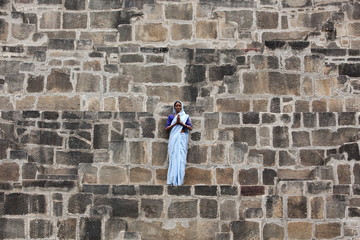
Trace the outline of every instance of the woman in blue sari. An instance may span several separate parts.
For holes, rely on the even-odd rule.
[[[192,130],[192,125],[188,114],[186,114],[183,108],[183,105],[181,101],[175,101],[173,108],[173,114],[169,116],[167,121],[165,130],[170,131],[170,135],[169,140],[168,147],[169,165],[167,179],[167,184],[177,186],[183,184],[184,180],[186,161],[187,154],[188,148],[188,140],[189,130]]]

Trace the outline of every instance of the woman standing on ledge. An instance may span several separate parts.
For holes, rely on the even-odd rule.
[[[167,121],[165,130],[170,131],[170,136],[168,146],[169,165],[167,179],[167,184],[177,186],[183,184],[184,180],[186,161],[187,154],[188,148],[188,140],[189,130],[192,130],[192,125],[188,114],[186,114],[183,108],[183,105],[181,101],[175,101],[173,108],[173,114],[169,116]]]

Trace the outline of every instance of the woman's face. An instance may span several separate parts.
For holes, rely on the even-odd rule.
[[[178,113],[182,110],[182,106],[181,103],[177,102],[174,107],[176,112],[177,113]]]

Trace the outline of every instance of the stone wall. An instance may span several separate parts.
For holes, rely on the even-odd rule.
[[[0,0],[0,239],[217,239],[356,239],[360,237],[360,155],[359,151],[360,97],[360,2],[347,0],[281,0],[170,0]],[[167,134],[163,127],[175,99],[182,100],[194,126],[190,136],[188,160],[184,187],[166,186],[167,157]]]

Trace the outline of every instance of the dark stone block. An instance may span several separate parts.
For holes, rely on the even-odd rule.
[[[296,41],[292,42],[288,42],[289,46],[294,50],[302,50],[308,47],[309,47],[310,43],[311,42],[305,41]]]
[[[112,194],[115,195],[127,195],[132,196],[136,195],[136,190],[134,186],[130,185],[129,186],[125,185],[118,185],[120,186],[114,185],[112,189]]]
[[[113,239],[117,237],[115,236],[119,236],[120,232],[123,232],[128,230],[128,226],[126,221],[122,219],[110,218],[105,223],[105,239]]]
[[[53,232],[53,226],[51,221],[42,219],[35,219],[30,221],[30,237],[33,238],[48,238],[52,236]]]
[[[21,239],[25,239],[25,224],[24,219],[13,219],[7,218],[9,219],[4,218],[0,218],[0,239],[13,239],[17,238]]]
[[[210,81],[216,81],[223,80],[224,78],[224,76],[230,76],[235,74],[236,70],[236,66],[230,65],[226,65],[222,66],[211,66],[209,69],[209,77]]]
[[[330,192],[332,188],[331,183],[329,182],[317,181],[313,181],[315,182],[307,182],[307,187],[309,195],[310,194],[325,194]]]
[[[262,122],[263,124],[272,123],[276,122],[276,115],[274,114],[267,113],[263,113],[261,114],[262,118]]]
[[[352,112],[339,112],[338,115],[338,124],[341,125],[356,125],[356,118],[355,120],[356,113]]]
[[[303,115],[303,121],[304,127],[311,128],[313,128],[317,126],[317,117],[316,113],[302,113]]]
[[[198,212],[197,208],[197,204],[198,200],[194,199],[196,200],[172,200],[172,201],[169,206],[168,211],[168,217],[171,218],[193,218],[197,217],[197,212]]]
[[[240,124],[240,115],[239,113],[229,112],[224,112],[223,114],[222,112],[221,122],[222,124],[229,125]]]
[[[89,4],[89,8],[95,10],[100,10],[113,9],[117,9],[122,7],[123,0],[113,0],[107,1],[95,0],[91,0]]]
[[[84,10],[85,8],[85,0],[65,0],[65,5],[64,3],[65,9],[70,10]]]
[[[38,168],[36,163],[24,163],[22,167],[22,179],[35,179]]]
[[[38,214],[45,214],[46,212],[46,200],[44,195],[32,195],[20,193],[11,193],[6,195],[5,194],[4,213],[6,215],[23,215],[31,213]]]
[[[93,153],[80,152],[74,151],[67,152],[57,151],[56,154],[56,161],[58,164],[69,165],[77,165],[80,163],[93,163],[93,159],[94,157]]]
[[[200,217],[205,218],[217,218],[218,212],[218,205],[217,200],[209,199],[200,199]]]
[[[57,129],[60,129],[60,123],[58,122],[46,122],[40,121],[42,122],[38,122],[38,127],[41,128]]]
[[[246,63],[246,57],[244,56],[240,56],[236,57],[236,63],[239,65],[245,65]]]
[[[13,184],[9,183],[0,183],[0,190],[13,190],[14,188]]]
[[[142,136],[145,138],[155,138],[156,122],[154,118],[141,118],[140,122],[141,124],[142,132]]]
[[[302,165],[307,166],[321,166],[325,164],[324,151],[325,150],[308,149],[300,150],[300,160]]]
[[[345,49],[332,49],[316,48],[312,48],[311,51],[311,53],[318,54],[322,54],[326,56],[345,56],[347,54],[347,50]]]
[[[98,119],[111,119],[112,117],[112,112],[104,111],[100,111],[102,112],[98,112]]]
[[[300,128],[301,126],[301,119],[302,121],[301,113],[294,113],[293,116],[293,125],[290,127],[295,128]]]
[[[281,112],[280,105],[280,98],[273,98],[271,99],[270,108],[270,112],[275,113],[279,113]]]
[[[87,206],[92,204],[92,194],[81,193],[77,193],[70,196],[68,202],[68,212],[74,214],[84,214],[87,208]]]
[[[27,92],[31,93],[42,92],[44,89],[44,76],[38,76],[30,75],[27,81]]]
[[[93,145],[95,149],[108,149],[109,145],[109,141],[108,137],[109,133],[109,126],[106,124],[101,124],[97,125],[94,125],[94,136]]]
[[[107,72],[114,73],[118,73],[119,71],[118,65],[112,64],[105,64],[104,67],[104,71]]]
[[[255,6],[253,1],[249,0],[244,0],[240,1],[234,0],[200,0],[199,2],[202,4],[208,4],[212,6],[221,7],[240,8],[251,8]]]
[[[145,217],[150,218],[159,218],[162,216],[164,203],[162,199],[141,199],[141,208],[144,212],[145,213]]]
[[[331,195],[333,196],[328,196],[326,199],[326,218],[333,219],[341,219],[345,217],[345,211],[347,207],[349,204],[348,196],[344,195]]]
[[[110,186],[108,185],[90,185],[84,184],[82,188],[82,192],[92,193],[95,194],[104,195],[108,194],[110,190]]]
[[[304,196],[289,196],[287,203],[288,211],[288,217],[291,218],[307,218],[307,198]]]
[[[344,63],[339,65],[339,75],[345,75],[351,77],[360,77],[360,64],[356,64]]]
[[[237,186],[220,186],[220,194],[223,195],[238,195],[238,190]]]
[[[168,195],[185,196],[190,196],[191,194],[191,186],[169,186],[167,187]]]
[[[76,185],[74,181],[65,181],[67,180],[61,181],[42,180],[31,180],[27,181],[23,181],[23,188],[37,188],[48,189],[53,188],[61,190],[66,190],[68,191],[75,188]]]
[[[46,4],[50,5],[55,4],[60,4],[63,2],[60,0],[37,0],[38,4]]]
[[[69,137],[68,144],[69,148],[72,149],[89,149],[91,148],[90,144],[76,137]]]
[[[23,150],[11,150],[10,153],[10,159],[15,159],[26,160],[27,158],[27,152]]]
[[[259,113],[255,112],[246,112],[248,113],[243,113],[242,118],[243,116],[243,124],[259,124],[260,120]]]
[[[72,39],[49,39],[48,47],[49,49],[64,50],[74,50],[74,40]]]
[[[45,111],[47,112],[43,112],[42,115],[43,118],[49,120],[57,120],[59,117],[59,113],[57,112],[53,112]]]
[[[89,218],[81,218],[80,221],[79,232],[80,230],[79,237],[80,235],[80,240],[97,240],[101,239],[102,231],[101,232],[102,224],[101,219]]]
[[[293,133],[292,131],[293,146],[296,147],[303,147],[310,146],[310,136],[309,132],[303,131],[294,131]]]
[[[263,184],[266,185],[274,185],[275,183],[275,179],[277,176],[277,172],[273,169],[264,169],[262,173]]]
[[[283,215],[283,200],[281,196],[277,195],[272,195],[270,196],[266,196],[265,204],[266,212],[266,217],[269,218],[281,218]]]
[[[139,62],[140,63],[144,62],[144,57],[142,55],[134,54],[125,54],[127,55],[122,55],[120,59],[121,62],[124,63],[135,63]]]
[[[37,111],[23,111],[23,118],[36,118],[40,117],[40,113]]]
[[[57,237],[60,239],[76,239],[77,220],[76,218],[70,218],[66,219],[62,219],[58,220],[57,225],[58,230]]]
[[[340,148],[340,153],[347,153],[347,159],[350,160],[360,160],[360,158],[359,147],[357,143],[351,143],[349,144],[343,144]]]
[[[70,111],[71,112],[67,111],[64,111],[62,114],[62,119],[81,119],[82,117],[82,112]]]
[[[280,119],[282,122],[286,123],[290,123],[291,121],[291,116],[287,114],[281,114]]]
[[[5,52],[19,53],[23,53],[24,51],[24,47],[22,46],[2,46],[2,51]]]
[[[277,48],[281,48],[287,43],[284,41],[265,41],[265,46],[272,50],[275,50]]]
[[[139,217],[139,213],[138,200],[128,199],[111,198],[97,197],[99,198],[95,198],[94,206],[98,206],[107,205],[111,207],[112,208],[112,212],[114,217],[122,217],[137,218]]]
[[[238,179],[240,185],[254,185],[258,184],[258,170],[255,168],[251,168],[249,169],[241,169],[239,170]]]
[[[186,66],[185,67],[185,75],[186,73],[185,81],[189,83],[196,83],[203,82],[205,81],[206,67],[202,65],[188,65]]]
[[[262,156],[264,166],[275,166],[275,158],[276,152],[272,150],[268,149],[251,149],[249,152],[249,156],[254,156],[261,155],[261,158]]]
[[[140,185],[139,188],[140,195],[162,195],[163,193],[163,186],[157,186],[153,185],[155,186],[145,185]]]
[[[319,125],[320,127],[331,126],[336,126],[336,118],[334,113],[330,112],[327,112],[323,113],[318,113],[319,117]]]
[[[259,238],[260,234],[260,227],[258,222],[246,221],[232,221],[230,226],[231,230],[233,233],[233,239],[261,239]]]
[[[52,209],[54,217],[55,216],[62,216],[63,214],[63,203],[61,202],[54,202],[53,205],[53,209]]]
[[[265,193],[265,187],[263,186],[241,186],[241,195],[244,196],[251,196],[264,195]]]
[[[89,57],[94,58],[100,58],[104,57],[104,54],[100,52],[91,52],[90,54],[89,52]]]
[[[195,195],[210,196],[217,196],[217,186],[195,186]]]
[[[287,127],[275,126],[277,127],[273,127],[273,145],[274,147],[279,148],[288,147],[289,145],[289,136],[288,127]]]
[[[352,208],[348,208],[348,216],[351,217],[359,218],[360,216],[360,208],[356,208],[350,207]]]
[[[29,162],[33,162],[41,164],[49,164],[49,165],[53,164],[54,160],[54,150],[53,148],[39,147],[32,147],[26,151],[28,151],[28,160]]]
[[[333,185],[333,194],[336,195],[340,195],[344,194],[345,195],[349,195],[350,193],[350,186],[348,185]]]

